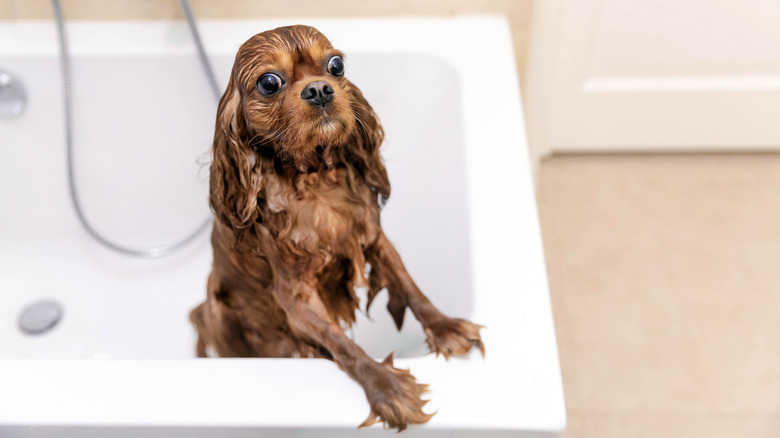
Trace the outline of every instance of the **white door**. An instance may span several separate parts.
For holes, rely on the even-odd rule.
[[[525,88],[525,100],[531,144],[537,155],[555,152],[700,150],[757,150],[780,149],[780,0],[537,0]]]

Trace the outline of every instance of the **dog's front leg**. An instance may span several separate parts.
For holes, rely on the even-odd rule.
[[[330,317],[312,281],[303,281],[292,284],[291,288],[276,287],[274,291],[275,298],[286,314],[289,326],[295,335],[326,349],[337,364],[363,387],[371,408],[370,414],[361,426],[369,426],[379,420],[384,422],[387,427],[403,430],[410,424],[420,424],[428,421],[433,415],[422,412],[422,408],[426,402],[421,400],[421,396],[425,391],[426,385],[418,384],[408,370],[401,370],[393,367],[392,354],[382,363],[375,362],[357,345],[346,336],[337,322]]]
[[[451,318],[441,313],[419,289],[406,269],[399,254],[384,234],[380,232],[376,242],[366,250],[366,259],[371,266],[369,281],[370,287],[369,306],[371,300],[381,289],[387,288],[390,296],[387,307],[393,317],[398,329],[402,326],[407,305],[422,325],[426,334],[426,341],[431,352],[442,354],[447,358],[451,355],[465,354],[474,346],[478,347],[484,357],[485,349],[478,331],[483,327],[463,319]]]

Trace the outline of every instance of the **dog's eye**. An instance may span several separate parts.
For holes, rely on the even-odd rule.
[[[344,73],[344,65],[343,60],[341,56],[335,55],[329,59],[327,69],[329,73],[335,76],[342,76]]]
[[[283,84],[282,79],[277,75],[273,73],[266,73],[259,78],[257,82],[256,87],[259,93],[265,95],[271,95],[275,94],[279,91]]]

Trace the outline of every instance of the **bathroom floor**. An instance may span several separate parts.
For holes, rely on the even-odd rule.
[[[540,166],[538,198],[568,413],[568,437],[775,437],[780,436],[780,154],[694,154],[686,155],[632,155],[556,156]]]

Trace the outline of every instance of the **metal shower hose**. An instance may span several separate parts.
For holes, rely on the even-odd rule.
[[[211,225],[213,219],[211,215],[190,233],[181,239],[169,245],[144,248],[135,248],[115,243],[97,231],[88,220],[83,210],[76,189],[73,158],[73,140],[71,84],[71,71],[70,58],[62,13],[59,0],[52,0],[53,9],[56,21],[59,46],[64,102],[64,114],[66,130],[66,148],[67,174],[70,197],[77,216],[84,230],[98,242],[107,248],[123,255],[142,258],[157,258],[173,254],[193,241]],[[196,45],[200,60],[216,99],[219,100],[221,93],[212,68],[205,52],[193,15],[189,0],[181,0],[181,5],[184,12],[192,35]]]

